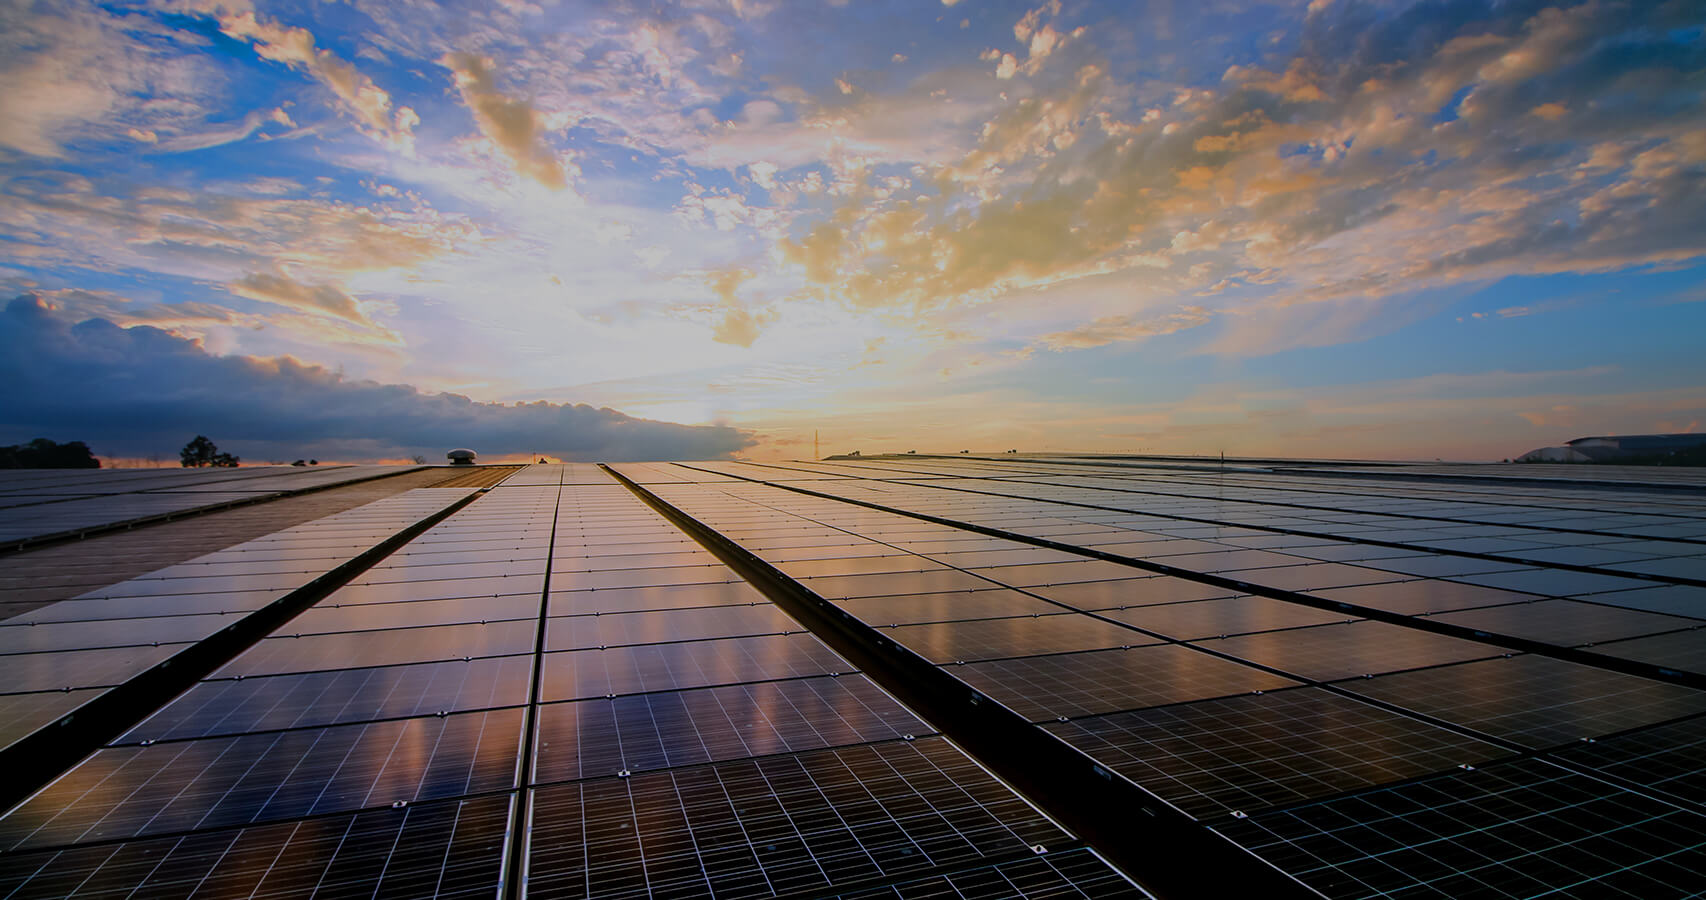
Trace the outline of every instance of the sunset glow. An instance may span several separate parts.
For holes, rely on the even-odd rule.
[[[472,445],[491,459],[786,458],[849,451],[1059,450],[1495,460],[1586,434],[1697,431],[1706,419],[1706,46],[1701,5],[1689,2],[1097,2],[692,0],[681,2],[312,3],[188,1],[153,3],[8,2],[0,17],[0,355],[9,390],[0,442],[85,439],[103,457],[148,458],[203,432],[249,459],[395,460]]]

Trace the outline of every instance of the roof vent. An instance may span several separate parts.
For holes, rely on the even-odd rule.
[[[447,457],[452,465],[473,465],[477,457],[477,453],[470,449],[455,449],[447,452]]]

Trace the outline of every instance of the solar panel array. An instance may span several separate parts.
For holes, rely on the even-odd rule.
[[[411,469],[387,466],[330,466],[322,467],[262,466],[237,468],[143,469],[0,470],[0,545],[16,545],[167,518],[173,516],[385,476]]]
[[[900,702],[892,670],[851,665],[845,641],[894,642],[917,664],[1017,714],[1011,725],[1152,794],[1196,840],[1261,859],[1275,886],[1335,897],[1701,896],[1706,880],[1706,492],[1675,484],[1502,481],[1420,471],[1205,466],[1078,458],[905,457],[827,462],[646,464],[590,465],[528,466],[492,489],[416,490],[0,622],[0,737],[41,742],[66,715],[286,597],[409,526],[434,523],[198,678],[0,817],[0,897],[214,896],[601,897],[1137,897],[1155,875],[1193,862],[1154,855],[1122,873],[1062,821],[1100,796],[1020,796],[998,773],[1004,764]],[[822,600],[857,629],[832,635],[751,574],[761,569]],[[700,544],[647,499],[739,548]],[[1225,894],[1213,868],[1190,872],[1206,897]]]

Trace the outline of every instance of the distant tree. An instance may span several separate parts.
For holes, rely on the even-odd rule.
[[[237,467],[241,458],[228,453],[220,452],[215,444],[205,436],[198,435],[180,450],[181,466],[186,467]]]
[[[426,458],[424,455],[416,454],[411,457],[412,462],[417,465],[424,465],[426,462]]]
[[[5,446],[0,446],[0,468],[100,468],[100,463],[83,441],[73,441],[61,444],[45,438],[38,438],[26,444]]]

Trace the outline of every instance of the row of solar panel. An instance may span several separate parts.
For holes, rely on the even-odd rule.
[[[70,882],[86,892],[166,889],[193,875],[204,890],[385,889],[417,896],[492,895],[510,849],[513,803],[527,802],[533,845],[524,855],[530,896],[763,895],[782,890],[868,886],[859,896],[922,896],[943,886],[1086,885],[1107,896],[1135,896],[1132,887],[950,745],[608,477],[593,469],[531,467],[522,482],[493,490],[307,611],[0,820],[0,889],[47,897]],[[217,577],[271,577],[286,559],[272,556],[245,573],[219,567]],[[522,758],[530,718],[535,720],[532,759]],[[1034,844],[1062,851],[1035,858]],[[163,570],[156,582],[186,577]]]
[[[1706,590],[1659,574],[1640,579],[1516,563],[1500,563],[1440,555],[1433,547],[1394,550],[1348,540],[1264,534],[1237,526],[1179,526],[1153,516],[1076,508],[1045,500],[988,496],[969,497],[957,492],[895,487],[880,494],[883,504],[1039,538],[1070,543],[1186,573],[1207,573],[1280,591],[1305,592],[1324,599],[1411,615],[1430,615],[1435,621],[1562,646],[1595,645],[1595,651],[1664,667],[1700,669],[1706,656],[1706,632],[1697,631],[1706,614]],[[1261,538],[1264,550],[1241,545]],[[1510,606],[1543,600],[1537,608]]]
[[[463,490],[423,489],[402,494],[214,552],[187,563],[39,608],[0,623],[0,746],[8,746],[142,672],[290,593],[394,534],[468,495]],[[232,567],[265,569],[264,574],[238,574]],[[282,571],[262,561],[289,558]]]
[[[985,693],[1041,723],[1080,749],[1185,809],[1331,896],[1474,895],[1476,888],[1520,885],[1519,895],[1591,885],[1636,896],[1685,896],[1702,859],[1703,777],[1697,754],[1706,736],[1706,696],[1691,689],[1534,655],[1507,657],[1500,648],[1371,621],[1331,624],[1310,621],[1320,610],[1258,596],[1212,596],[1216,587],[1184,577],[1133,577],[1086,560],[1074,575],[1055,557],[1004,566],[1035,547],[772,488],[721,482],[696,486],[653,483],[659,494],[718,530]],[[1110,529],[1033,509],[1022,533],[1069,543]],[[1532,808],[1572,822],[1575,829],[1535,827],[1524,810],[1473,792],[1502,780],[1520,786]],[[1460,790],[1460,806],[1409,832],[1425,814],[1413,796]],[[1544,764],[1508,759],[1524,749],[1561,746]],[[1619,834],[1571,854],[1584,829]],[[929,490],[884,484],[879,494],[888,501]],[[1202,630],[1224,627],[1247,636],[1200,640]],[[1488,850],[1478,838],[1490,828],[1509,842]],[[1412,603],[1433,592],[1402,582]],[[1581,739],[1638,730],[1585,745]],[[1116,633],[1121,622],[1149,631]],[[1093,617],[1069,611],[1101,608]]]
[[[228,504],[402,473],[413,469],[384,466],[333,466],[322,469],[277,466],[223,469],[59,470],[12,470],[0,474],[0,544],[36,540],[194,511]]]

